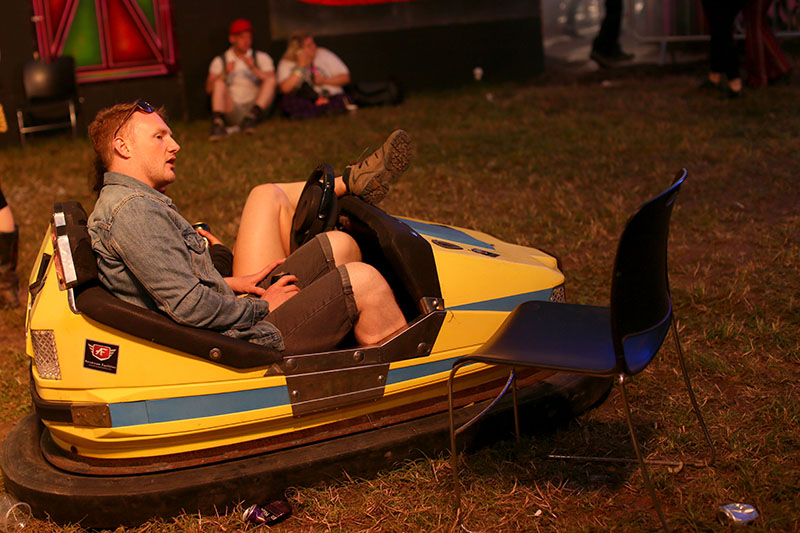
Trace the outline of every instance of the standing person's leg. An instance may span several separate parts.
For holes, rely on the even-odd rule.
[[[746,28],[746,42],[745,65],[748,85],[755,88],[762,88],[767,86],[768,80],[765,53],[764,35],[762,29],[762,18],[761,3],[757,0],[749,0],[744,7],[744,17]]]
[[[18,291],[19,287],[19,281],[16,273],[19,233],[10,207],[0,189],[0,308],[16,307],[20,304]]]
[[[728,97],[736,97],[741,95],[742,85],[739,63],[738,51],[736,47],[733,34],[735,19],[741,11],[744,5],[744,0],[726,0],[723,5],[722,20],[725,29],[724,60],[725,70],[728,80],[728,89],[727,94]]]
[[[702,0],[703,9],[709,26],[710,38],[709,60],[710,64],[710,69],[709,80],[713,83],[718,85],[721,81],[721,74],[725,71],[724,58],[725,55],[724,50],[726,40],[724,26],[721,22],[719,0]]]
[[[758,14],[758,22],[764,49],[764,59],[766,75],[769,82],[786,76],[792,69],[792,65],[787,58],[778,42],[772,29],[767,21],[768,17],[768,11],[775,0],[756,0],[759,9]]]
[[[600,66],[606,67],[610,67],[619,62],[631,59],[633,56],[622,51],[619,41],[623,9],[622,0],[605,0],[605,14],[599,31],[593,42],[591,58],[597,62]]]

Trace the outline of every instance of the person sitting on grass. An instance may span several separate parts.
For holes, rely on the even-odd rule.
[[[251,48],[253,37],[251,23],[245,19],[237,19],[231,23],[229,30],[229,41],[231,45],[224,53],[215,57],[210,64],[206,85],[206,92],[211,96],[212,122],[209,140],[215,141],[224,138],[227,133],[226,125],[239,126],[244,133],[253,133],[258,122],[271,106],[275,97],[276,85],[273,59],[263,51],[255,51]]]
[[[213,329],[225,335],[278,349],[290,354],[324,351],[334,348],[351,330],[358,344],[375,344],[407,324],[388,283],[376,269],[362,261],[358,244],[347,234],[336,230],[320,234],[290,254],[288,245],[291,222],[304,183],[258,185],[252,190],[244,206],[233,255],[233,271],[224,278],[213,265],[203,237],[214,237],[201,229],[200,234],[182,217],[165,191],[174,180],[179,147],[165,121],[163,111],[139,100],[100,111],[88,129],[95,152],[97,202],[87,222],[101,282],[116,296],[127,302],[162,312],[181,324]],[[336,195],[353,194],[375,203],[382,199],[389,185],[409,167],[413,147],[407,132],[398,129],[369,158],[349,167],[335,180]]]
[[[314,118],[323,115],[339,114],[354,108],[343,88],[351,82],[349,69],[339,57],[327,48],[317,46],[312,35],[304,31],[295,31],[288,39],[287,49],[278,64],[277,76],[279,89],[282,94],[279,106],[285,116],[301,119]]]

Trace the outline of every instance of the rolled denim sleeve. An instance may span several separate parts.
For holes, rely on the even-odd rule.
[[[110,246],[151,297],[159,309],[178,323],[219,330],[237,330],[250,328],[269,313],[268,302],[255,298],[238,298],[213,266],[203,240],[177,212],[150,198],[136,196],[120,204],[110,229]]]

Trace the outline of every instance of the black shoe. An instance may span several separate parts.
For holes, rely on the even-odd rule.
[[[212,121],[210,134],[208,139],[211,141],[217,141],[222,139],[227,136],[227,131],[223,121],[216,119]]]
[[[243,120],[240,126],[242,131],[246,134],[254,134],[256,127],[256,118],[251,115],[247,115]]]
[[[614,58],[618,61],[623,62],[627,61],[631,61],[635,56],[634,54],[625,52],[618,46],[613,55]]]
[[[600,67],[605,68],[612,68],[617,67],[621,60],[610,54],[606,54],[597,50],[593,49],[590,55],[590,58],[597,63]]]

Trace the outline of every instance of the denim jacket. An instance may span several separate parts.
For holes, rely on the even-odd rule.
[[[269,312],[268,302],[257,298],[238,298],[213,265],[204,240],[178,212],[170,198],[138,180],[119,173],[107,172],[104,177],[104,184],[88,222],[88,230],[96,257],[101,282],[120,299],[146,308],[163,312],[178,323],[217,330],[228,336],[283,350],[283,341],[276,327],[263,319]]]

